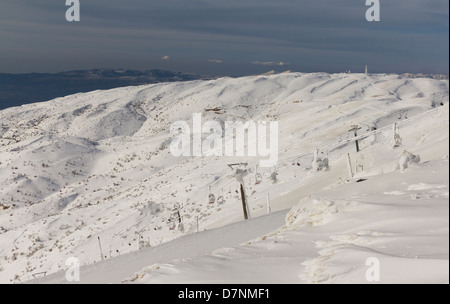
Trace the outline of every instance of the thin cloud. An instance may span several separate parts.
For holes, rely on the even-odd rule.
[[[170,58],[170,56],[164,56],[163,55],[162,60],[169,60]]]
[[[267,62],[255,61],[251,63],[254,65],[271,66],[284,66],[288,65],[288,63],[282,62]]]
[[[209,59],[211,60],[207,60],[209,61],[207,62],[214,63],[218,64],[223,63],[223,60],[215,59]]]

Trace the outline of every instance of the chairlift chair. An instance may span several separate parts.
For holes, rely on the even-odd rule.
[[[216,198],[215,197],[213,193],[212,195],[211,188],[213,187],[209,186],[208,197],[208,203],[210,204],[214,204],[216,202]]]
[[[261,184],[261,183],[263,179],[261,174],[260,173],[256,173],[255,178],[255,185],[257,185]]]
[[[217,203],[221,205],[222,203],[223,205],[225,201],[224,196],[222,191],[222,195],[220,195],[217,199]]]
[[[175,231],[176,225],[176,224],[174,220],[173,219],[169,219],[169,230],[173,231],[174,229]]]

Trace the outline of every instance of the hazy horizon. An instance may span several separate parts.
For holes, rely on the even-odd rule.
[[[16,75],[39,74],[52,74],[50,75],[69,73],[69,72],[103,70],[112,70],[119,71],[117,70],[134,71],[144,72],[147,71],[158,70],[180,74],[184,74],[188,75],[190,74],[202,77],[243,77],[263,74],[273,72],[278,74],[279,73],[289,72],[296,73],[326,73],[333,74],[346,73],[349,71],[336,71],[332,72],[324,71],[300,71],[288,69],[288,70],[273,69],[269,70],[261,70],[261,72],[248,73],[236,74],[237,75],[229,74],[220,74],[220,71],[216,74],[205,73],[203,74],[193,72],[172,70],[153,68],[140,69],[132,68],[123,68],[119,67],[115,68],[109,67],[97,67],[90,69],[74,69],[57,71],[47,72],[29,72],[7,73],[0,72],[0,74]],[[369,69],[369,74],[390,74],[403,75],[405,74],[418,75],[422,74],[426,76],[437,76],[441,75],[449,77],[449,73],[428,73],[418,72],[414,73],[406,71],[404,72],[377,72],[371,73]],[[360,71],[351,71],[351,73],[358,74],[364,74],[364,65]]]

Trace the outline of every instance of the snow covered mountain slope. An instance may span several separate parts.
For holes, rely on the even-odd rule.
[[[301,202],[287,214],[285,226],[269,234],[236,247],[219,249],[211,254],[183,261],[150,265],[123,282],[130,283],[252,283],[378,283],[449,284],[449,185],[448,132],[448,107],[442,114],[430,135],[440,140],[417,144],[416,149],[424,158],[422,163],[414,165],[406,170],[383,173],[377,170],[359,173],[359,178],[341,184],[337,184],[302,199],[310,186],[306,185],[289,193]],[[374,260],[379,264],[379,281],[368,281],[367,276]],[[372,152],[366,150],[360,155],[369,156]],[[396,167],[395,161],[388,162],[384,164]]]
[[[253,169],[259,162],[258,158],[232,157],[173,157],[169,150],[171,123],[182,120],[192,123],[192,113],[202,113],[203,121],[214,120],[223,123],[230,120],[279,121],[279,161],[276,168],[258,169],[263,181],[256,185],[256,171],[244,179],[252,218],[266,213],[266,195],[270,194],[272,211],[284,210],[298,205],[301,200],[346,183],[349,179],[346,158],[354,150],[353,133],[348,132],[352,125],[360,125],[362,153],[351,155],[356,178],[367,175],[391,174],[404,148],[436,162],[445,155],[445,145],[438,149],[428,148],[433,143],[448,140],[448,80],[413,79],[392,75],[330,74],[291,74],[174,83],[122,88],[74,95],[42,103],[7,109],[0,113],[0,283],[21,282],[66,268],[66,258],[77,257],[84,266],[132,252],[149,245],[156,246],[196,232],[198,223],[199,230],[208,230],[243,220],[237,181],[227,164],[244,161]],[[329,153],[330,171],[313,172],[311,165],[316,149],[322,154]],[[398,123],[403,141],[403,148],[393,149],[390,143],[393,123]],[[223,196],[222,204],[208,204],[207,197],[209,186],[216,197]],[[169,221],[179,211],[182,218],[182,226]],[[313,259],[317,250],[312,246],[308,258]],[[448,230],[448,223],[441,223],[440,229]],[[99,237],[103,249],[101,258],[98,241]],[[448,203],[448,194],[439,194]],[[344,192],[339,199],[349,199]],[[400,197],[406,202],[408,193]],[[439,252],[441,258],[445,259],[445,253]],[[438,185],[449,185],[445,180]],[[312,282],[322,280],[306,279]],[[268,233],[262,229],[261,235]]]
[[[142,269],[150,265],[162,263],[171,263],[179,259],[179,261],[208,254],[219,248],[237,246],[251,239],[256,238],[262,234],[269,233],[283,225],[285,216],[287,211],[285,210],[263,216],[243,222],[243,221],[221,227],[213,230],[201,231],[197,233],[188,235],[160,245],[134,252],[93,264],[87,265],[82,268],[80,272],[80,283],[87,284],[111,283],[115,284],[120,283],[126,278],[131,277]],[[67,283],[65,270],[32,281],[32,283],[47,284],[62,284]]]
[[[371,178],[369,186],[364,186],[364,194],[356,183],[343,186],[323,193],[302,203],[288,215],[288,224],[281,229],[258,239],[236,247],[218,249],[211,254],[185,261],[178,261],[151,265],[124,281],[128,283],[230,283],[370,283],[365,279],[369,268],[366,262],[373,258],[378,259],[380,266],[380,283],[386,284],[395,283],[436,283],[449,284],[448,179],[444,180],[436,179],[435,174],[448,175],[448,160],[431,162],[413,169],[406,175],[397,172]],[[373,186],[374,183],[382,184],[382,187]]]

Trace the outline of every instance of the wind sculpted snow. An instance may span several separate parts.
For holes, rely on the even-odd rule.
[[[448,141],[448,80],[414,79],[396,75],[326,74],[287,73],[276,75],[171,83],[131,87],[73,95],[45,102],[0,111],[0,283],[22,282],[66,269],[66,259],[76,257],[85,266],[164,244],[187,235],[195,236],[197,231],[210,230],[243,220],[238,183],[228,165],[246,161],[251,172],[244,180],[252,218],[266,214],[268,193],[273,212],[297,207],[300,201],[310,198],[311,210],[298,214],[294,223],[322,223],[321,234],[312,236],[310,249],[295,258],[296,272],[291,273],[292,282],[328,282],[315,269],[323,269],[324,277],[328,272],[327,263],[316,263],[316,258],[320,258],[315,242],[326,241],[335,234],[353,235],[367,230],[359,219],[354,224],[359,231],[344,229],[340,232],[330,223],[343,214],[352,220],[351,209],[357,218],[369,211],[361,192],[354,198],[342,192],[333,203],[324,199],[319,193],[353,181],[349,176],[346,160],[350,152],[355,179],[392,173],[401,176],[397,168],[400,154],[405,150],[421,156],[421,164],[442,159],[449,151],[442,142]],[[169,151],[171,123],[181,120],[192,123],[192,113],[202,113],[203,121],[279,121],[279,162],[275,168],[255,168],[260,159],[241,157],[173,157]],[[398,197],[405,205],[414,194],[421,198],[431,196],[434,189],[411,193],[399,186],[386,189],[380,186],[383,192],[406,192],[400,196],[386,195],[382,197]],[[328,153],[329,169],[321,171],[312,171],[312,161],[317,148],[322,158]],[[257,249],[269,253],[271,248],[291,248],[291,244],[269,239]],[[393,123],[398,123],[403,146],[397,150],[391,147]],[[362,154],[354,154],[354,134],[349,132],[352,125],[358,125]],[[437,247],[426,252],[444,262],[449,254]],[[222,197],[221,203],[208,204],[209,187],[216,198]],[[154,276],[146,271],[144,276],[145,282],[159,282],[160,275]],[[446,222],[440,219],[438,241],[445,235]],[[387,224],[384,229],[376,227],[375,233],[394,233]],[[416,179],[411,184],[432,184],[438,181]],[[182,225],[172,225],[180,211]],[[133,280],[128,272],[119,280]],[[445,214],[446,210],[440,205],[436,214]],[[448,181],[439,177],[439,184],[448,186]],[[281,271],[275,264],[266,271]],[[366,182],[358,183],[358,189],[365,189]],[[445,199],[445,191],[435,195]],[[235,264],[231,269],[239,270],[241,265]],[[227,278],[232,280],[234,272],[230,271]],[[295,230],[305,226],[294,224]],[[103,246],[100,254],[98,238]],[[262,183],[256,183],[258,173]],[[176,265],[176,273],[183,273]]]

